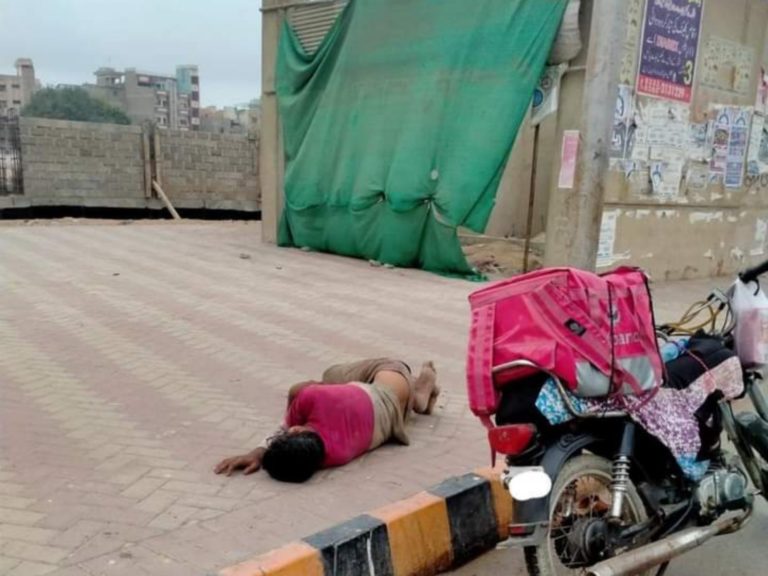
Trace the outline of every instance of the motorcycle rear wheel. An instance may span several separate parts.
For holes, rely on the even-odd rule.
[[[612,499],[610,491],[612,464],[609,460],[595,455],[587,454],[574,457],[565,464],[556,479],[551,493],[550,526],[546,540],[537,546],[526,547],[524,550],[527,570],[531,576],[560,576],[581,574],[584,568],[568,568],[569,552],[566,542],[570,532],[561,526],[575,517],[577,522],[599,517],[609,512]],[[646,509],[634,485],[630,481],[623,505],[622,518],[627,524],[636,524],[647,519]],[[653,574],[653,570],[643,574],[649,576]]]

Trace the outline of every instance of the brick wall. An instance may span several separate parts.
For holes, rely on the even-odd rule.
[[[0,197],[0,208],[36,206],[72,206],[161,209],[163,205],[146,181],[154,172],[166,194],[177,208],[198,208],[255,211],[260,210],[260,196],[258,180],[258,140],[253,136],[158,130],[156,139],[142,127],[94,123],[61,121],[35,118],[20,118],[20,128],[24,194]],[[157,146],[154,170],[148,160],[150,144]]]
[[[145,204],[144,168],[142,146],[142,132],[141,127],[30,118],[20,118],[20,130],[24,191],[23,203],[29,205],[102,206],[133,207]]]
[[[173,204],[182,207],[202,207],[216,209],[258,210],[260,206],[260,194],[258,178],[258,147],[256,138],[243,135],[233,135],[167,130],[158,131],[157,168],[161,185]]]

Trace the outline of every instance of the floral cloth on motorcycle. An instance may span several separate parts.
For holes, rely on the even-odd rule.
[[[601,399],[581,398],[571,394],[570,400],[580,414],[596,413],[619,409],[627,411],[634,420],[669,448],[685,475],[695,481],[703,477],[709,466],[709,461],[698,461],[698,455],[701,448],[701,441],[696,413],[712,393],[719,391],[729,400],[743,394],[744,387],[741,365],[737,357],[732,357],[702,375],[685,389],[661,388],[645,397],[629,396]],[[553,426],[573,419],[554,381],[551,378],[542,388],[536,403],[537,408]]]

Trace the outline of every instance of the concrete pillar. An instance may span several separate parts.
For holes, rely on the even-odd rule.
[[[262,11],[262,86],[261,109],[261,127],[259,151],[259,174],[261,194],[262,242],[276,243],[278,226],[283,203],[283,165],[282,142],[275,85],[275,69],[278,39],[284,10],[279,9],[280,3],[273,0],[264,0]]]
[[[625,0],[594,0],[585,79],[580,141],[575,184],[573,189],[555,189],[549,201],[545,258],[545,266],[568,265],[590,270],[595,268],[603,203],[605,176],[608,169],[609,152],[626,24]]]

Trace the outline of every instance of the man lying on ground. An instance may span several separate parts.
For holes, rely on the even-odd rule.
[[[404,362],[387,358],[380,358],[332,366],[323,373],[321,382],[312,381],[295,384],[289,391],[285,423],[278,432],[248,454],[226,458],[215,467],[215,473],[230,475],[238,469],[249,475],[263,467],[274,479],[290,482],[305,482],[319,469],[343,465],[392,439],[407,446],[409,440],[405,430],[405,424],[411,411],[421,414],[431,414],[440,390],[436,383],[436,372],[432,362],[424,363],[420,374],[414,379],[409,368]]]

